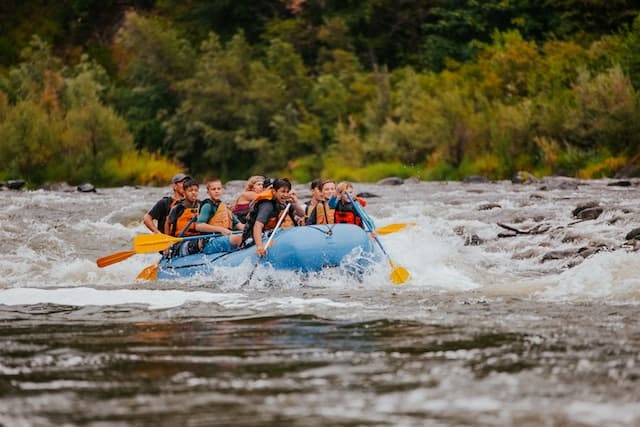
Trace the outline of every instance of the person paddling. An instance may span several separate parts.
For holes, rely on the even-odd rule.
[[[173,192],[173,196],[166,196],[161,199],[144,215],[143,220],[144,225],[153,233],[162,233],[165,227],[165,223],[171,209],[180,200],[184,198],[183,183],[191,178],[183,173],[177,173],[171,180]]]
[[[350,182],[342,181],[336,187],[336,195],[330,198],[328,205],[335,210],[334,215],[335,223],[345,223],[357,225],[365,229],[363,218],[359,215],[358,210],[354,208],[351,200],[359,203],[363,208],[367,204],[365,200],[355,195],[353,186]],[[350,197],[345,193],[349,193]]]
[[[289,180],[285,178],[279,178],[274,181],[272,188],[261,193],[256,198],[248,215],[248,221],[242,236],[242,247],[247,247],[255,243],[256,248],[255,252],[261,256],[266,255],[266,249],[263,242],[263,233],[273,229],[277,223],[287,204],[291,202],[291,184]],[[296,221],[293,212],[289,208],[281,224],[281,228],[287,228],[296,226]]]
[[[194,179],[189,179],[183,183],[185,198],[177,203],[171,210],[165,225],[165,234],[177,237],[200,235],[196,228],[196,223],[198,216],[200,203],[198,199],[199,193],[199,184]],[[198,252],[200,251],[198,240],[187,240],[182,242],[176,252],[181,255],[185,255]]]

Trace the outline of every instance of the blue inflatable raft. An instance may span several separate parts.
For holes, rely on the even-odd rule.
[[[371,264],[379,261],[383,257],[375,242],[366,231],[357,226],[348,224],[332,224],[330,225],[312,225],[278,230],[265,256],[260,260],[260,264],[278,270],[294,271],[303,273],[318,272],[326,268],[339,267],[350,273],[362,275]],[[159,264],[158,279],[166,279],[211,274],[218,267],[235,267],[245,263],[255,266],[259,258],[255,251],[255,246],[235,251],[209,254],[199,253],[191,255],[161,259]]]

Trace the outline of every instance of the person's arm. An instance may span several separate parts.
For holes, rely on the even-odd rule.
[[[244,230],[245,226],[245,224],[240,221],[238,217],[234,214],[232,212],[232,221],[233,227],[231,228],[238,230]]]
[[[317,223],[317,211],[319,204],[316,204],[311,210],[311,211],[306,219],[306,225],[313,225]]]
[[[262,235],[264,227],[264,223],[260,222],[261,221],[256,221],[253,227],[253,237],[256,247],[256,254],[262,256],[266,255],[266,250],[264,246],[263,241]]]
[[[171,235],[171,230],[172,226],[177,220],[181,212],[179,212],[181,205],[179,202],[178,204],[173,207],[170,211],[165,222],[164,230],[164,234]],[[178,230],[175,231],[178,232]]]
[[[173,222],[172,220],[171,213],[170,214],[165,222],[164,230],[164,234],[171,235],[171,223]],[[172,210],[171,212],[173,212],[173,208]]]
[[[274,206],[270,203],[261,203],[258,207],[258,213],[257,211],[256,221],[253,226],[252,233],[253,231],[253,239],[256,245],[256,253],[261,256],[266,255],[266,250],[264,246],[263,239],[263,233],[265,225],[269,220],[271,218],[274,211]]]
[[[338,204],[338,197],[335,195],[334,195],[329,199],[328,204],[331,209],[336,209],[336,208]]]
[[[149,213],[148,213],[144,215],[143,220],[144,225],[153,233],[161,233],[161,232],[157,227],[154,221],[154,220]]]
[[[196,231],[202,232],[205,233],[218,233],[222,234],[227,235],[232,233],[232,231],[224,227],[216,225],[213,225],[205,223],[197,223],[195,227]]]
[[[200,210],[197,222],[195,227],[196,231],[204,233],[210,233],[231,234],[231,230],[225,229],[227,228],[221,226],[208,224],[209,219],[214,216],[216,212],[213,208],[212,203],[204,203]]]
[[[158,221],[160,217],[163,210],[168,209],[164,199],[161,199],[144,215],[143,220],[144,225],[153,233],[163,233],[157,226],[154,220]]]

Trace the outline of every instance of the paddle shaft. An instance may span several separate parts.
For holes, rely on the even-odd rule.
[[[101,268],[120,262],[136,254],[136,251],[128,250],[130,251],[123,251],[115,253],[100,258],[96,261],[97,267]]]
[[[269,246],[272,240],[284,219],[287,214],[290,207],[292,203],[287,203],[273,231],[269,237],[265,246],[265,252],[268,251]],[[244,286],[249,284],[263,256],[259,256],[248,278],[241,286]]]
[[[394,284],[403,284],[410,276],[408,271],[404,268],[395,264],[391,259],[387,252],[378,238],[377,235],[373,234],[374,239],[385,256],[386,256],[392,270],[390,278]],[[373,232],[373,222],[367,215],[359,203],[353,199],[349,192],[345,193],[352,204],[353,208],[361,218],[368,232]]]

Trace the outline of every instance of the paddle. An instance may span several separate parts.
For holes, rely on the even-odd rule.
[[[173,244],[186,239],[195,238],[201,238],[204,236],[193,236],[181,238],[160,234],[146,234],[142,235],[139,235],[134,238],[134,250],[122,251],[101,257],[96,262],[98,267],[101,268],[120,262],[127,259],[136,254],[155,252],[164,250]]]
[[[278,230],[288,211],[292,203],[287,203],[278,221],[265,246],[265,251],[268,251],[270,243]],[[259,256],[247,280],[240,285],[243,287],[249,284],[260,262],[263,257]]]
[[[376,242],[384,254],[387,258],[392,270],[390,277],[392,282],[397,285],[400,285],[410,278],[409,272],[403,267],[398,265],[393,262],[376,235],[373,236]],[[368,232],[372,232],[374,227],[372,225],[373,221],[368,216],[360,204],[353,199],[349,192],[345,192],[345,193],[352,204],[355,211],[360,216],[364,223]]]
[[[133,240],[134,250],[138,253],[146,253],[162,251],[174,244],[180,242],[186,238],[176,237],[164,234],[158,233],[156,234],[144,234],[135,236]],[[200,238],[203,236],[190,236],[194,238]]]
[[[123,251],[114,253],[97,259],[96,263],[99,268],[102,268],[107,266],[124,260],[136,254],[136,251],[130,250],[128,251]]]
[[[174,244],[184,240],[199,239],[211,237],[215,238],[224,236],[221,234],[215,234],[206,234],[194,236],[180,237],[175,237],[164,234],[147,234],[139,235],[134,238],[134,247],[137,253],[144,253],[162,251]],[[233,234],[237,234],[242,233],[242,231],[234,231]]]
[[[412,222],[410,223],[400,223],[390,224],[382,227],[375,230],[376,234],[382,235],[389,234],[399,231],[409,226],[415,226],[416,224]]]
[[[154,264],[149,266],[148,266],[141,271],[136,278],[136,281],[154,281],[157,279],[158,271],[158,264]]]
[[[197,220],[198,214],[196,213],[185,226],[178,235],[180,237],[175,237],[164,234],[139,235],[134,238],[134,249],[138,253],[162,251],[169,248],[173,244],[186,239],[193,238],[201,238],[203,235],[198,235],[186,237],[182,237],[193,223]],[[156,280],[157,278],[159,266],[159,262],[155,264],[145,267],[137,277],[136,280]]]

